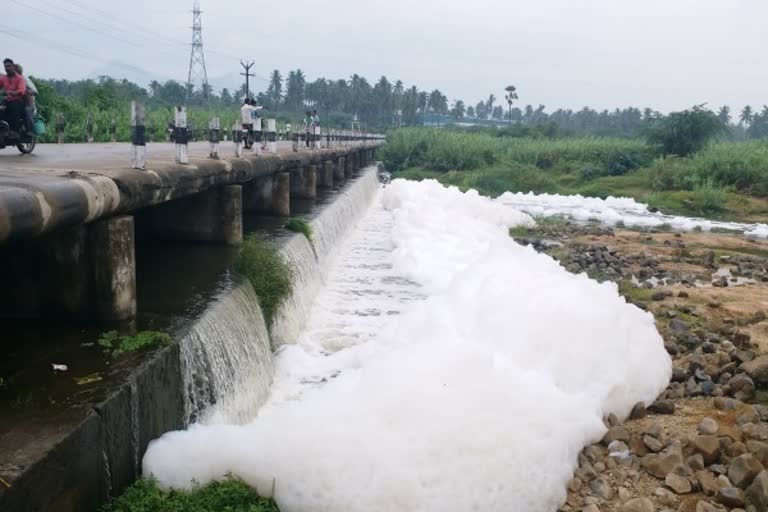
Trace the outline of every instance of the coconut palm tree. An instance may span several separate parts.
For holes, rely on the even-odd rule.
[[[516,87],[513,85],[508,85],[505,89],[506,95],[505,93],[505,98],[508,104],[509,110],[509,121],[511,125],[512,119],[512,105],[514,101],[518,99],[518,95],[516,91]]]

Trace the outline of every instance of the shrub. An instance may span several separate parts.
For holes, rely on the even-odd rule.
[[[697,106],[690,110],[672,113],[661,119],[647,131],[647,138],[649,143],[660,147],[664,155],[688,156],[701,150],[717,135],[726,129],[724,123],[712,112],[700,106]]]
[[[103,512],[216,512],[220,511],[237,512],[280,512],[273,500],[258,497],[256,491],[239,480],[229,479],[222,482],[215,482],[201,487],[197,487],[190,492],[180,491],[163,492],[154,480],[143,479],[138,481],[130,487],[118,498],[103,508]]]
[[[292,288],[293,275],[290,267],[277,250],[258,235],[251,235],[243,242],[235,265],[238,272],[248,278],[254,288],[259,300],[267,325],[271,325],[275,313],[290,295]]]
[[[725,190],[717,186],[710,180],[704,180],[694,187],[693,194],[693,203],[696,210],[699,214],[705,214],[718,213],[724,211],[726,199],[727,199]]]
[[[310,224],[303,219],[297,218],[292,218],[285,224],[285,228],[296,233],[300,233],[304,234],[307,240],[311,241],[313,234]]]

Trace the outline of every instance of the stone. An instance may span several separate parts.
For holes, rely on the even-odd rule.
[[[663,291],[656,291],[651,295],[651,299],[654,301],[662,301],[666,299],[668,295],[667,296],[667,292]]]
[[[631,420],[640,419],[644,418],[647,414],[647,410],[644,402],[639,402],[634,405],[629,417]]]
[[[639,457],[643,457],[648,454],[648,449],[644,443],[642,438],[638,434],[633,434],[630,441],[629,445],[630,451]]]
[[[654,494],[658,499],[659,503],[664,506],[668,506],[671,507],[676,505],[677,501],[676,495],[667,489],[662,487],[658,487],[660,488],[655,489]]]
[[[625,503],[620,510],[623,512],[656,512],[656,508],[652,501],[647,498],[642,497],[633,499]]]
[[[628,444],[630,440],[630,435],[626,428],[618,425],[610,428],[603,438],[602,442],[606,445],[610,445],[614,441],[620,441]]]
[[[748,452],[753,454],[764,466],[768,466],[768,443],[752,440],[748,440],[746,445]]]
[[[648,412],[655,414],[663,415],[667,415],[674,414],[675,410],[675,402],[671,400],[658,400],[652,404],[648,408]]]
[[[702,493],[708,496],[715,496],[720,488],[716,478],[712,472],[705,470],[695,472],[695,476],[699,484]]]
[[[663,448],[663,444],[657,439],[649,435],[643,436],[643,442],[645,446],[650,451],[655,453],[660,452]]]
[[[741,507],[745,505],[745,493],[740,489],[732,487],[720,489],[717,495],[718,502],[729,507]]]
[[[665,479],[668,474],[670,474],[675,467],[682,464],[682,456],[678,453],[673,451],[669,453],[655,454],[650,454],[643,458],[641,462],[646,471],[653,476],[660,479]]]
[[[750,361],[743,363],[740,368],[758,385],[768,385],[768,355],[762,355]]]
[[[603,478],[599,478],[590,483],[590,487],[593,493],[597,496],[604,500],[610,500],[613,496],[613,490],[607,480]]]
[[[750,485],[757,475],[761,473],[764,469],[763,465],[751,453],[746,453],[735,458],[732,462],[728,473],[728,477],[735,487],[745,489]]]
[[[744,454],[748,452],[747,448],[745,444],[740,442],[734,442],[728,446],[725,451],[727,456],[733,458],[737,457]],[[721,439],[721,445],[724,440],[729,440],[726,438]]]
[[[703,435],[713,435],[717,433],[719,429],[719,425],[713,418],[705,417],[699,425],[699,433]]]
[[[764,511],[768,510],[768,470],[764,470],[757,476],[747,490],[746,495],[749,501],[757,510]]]
[[[589,504],[587,505],[581,509],[581,512],[601,512],[599,508],[596,504]]]
[[[573,492],[577,492],[582,489],[583,484],[582,482],[579,478],[575,477],[569,481],[568,486],[569,491]]]
[[[723,509],[706,501],[702,500],[697,503],[696,507],[695,512],[724,512]]]
[[[699,435],[693,438],[691,442],[691,446],[695,453],[700,453],[703,457],[706,465],[714,464],[719,459],[721,452],[718,438],[714,436]]]
[[[689,333],[689,327],[687,323],[682,320],[675,318],[670,321],[669,327],[671,331],[675,334],[681,335]]]
[[[692,487],[691,483],[688,478],[679,475],[673,472],[669,473],[665,479],[665,484],[670,488],[677,494],[687,494],[692,491]]]
[[[699,471],[704,469],[705,467],[703,456],[700,454],[696,454],[687,458],[686,462],[689,468],[694,471]]]

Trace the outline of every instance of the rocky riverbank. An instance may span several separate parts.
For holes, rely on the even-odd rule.
[[[614,281],[628,301],[653,314],[675,367],[671,384],[654,404],[638,404],[624,423],[615,417],[605,418],[609,431],[601,442],[584,449],[579,457],[579,466],[568,486],[568,499],[560,510],[591,512],[764,512],[768,511],[768,309],[768,242],[747,239],[740,235],[724,233],[676,233],[660,230],[641,231],[577,225],[560,221],[543,221],[534,230],[513,230],[512,237],[558,259],[570,272],[585,272],[599,281]]]

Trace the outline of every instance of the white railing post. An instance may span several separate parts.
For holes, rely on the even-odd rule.
[[[145,169],[146,143],[146,137],[145,116],[144,105],[136,101],[131,101],[131,166],[135,169]]]
[[[182,164],[189,164],[188,147],[187,110],[185,106],[177,106],[175,110],[175,124],[174,137],[176,158],[176,162]]]

